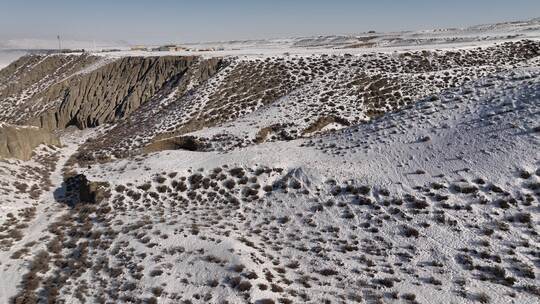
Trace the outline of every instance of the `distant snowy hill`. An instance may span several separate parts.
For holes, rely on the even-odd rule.
[[[24,51],[12,51],[0,50],[0,69],[4,68],[17,59],[26,54]]]
[[[392,32],[374,32],[345,35],[330,35],[310,37],[293,37],[286,39],[271,39],[267,40],[210,42],[197,44],[187,44],[196,47],[206,48],[219,47],[227,49],[244,48],[293,48],[297,47],[308,48],[365,48],[424,45],[456,43],[465,43],[517,38],[540,38],[540,22],[538,18],[527,21],[506,22],[502,23],[473,26],[460,29],[456,28],[414,31]]]

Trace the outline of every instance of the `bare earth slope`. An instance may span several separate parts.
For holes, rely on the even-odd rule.
[[[49,55],[39,61],[36,66],[28,67],[29,63],[39,59],[34,56],[23,57],[8,67],[4,72],[7,84],[0,88],[2,114],[1,119],[11,123],[22,123],[34,125],[51,130],[64,128],[72,125],[82,128],[94,127],[126,117],[155,95],[162,94],[162,90],[177,86],[193,65],[210,64],[206,77],[212,74],[216,67],[217,62],[211,60],[200,62],[194,57],[132,57],[113,60],[85,55]],[[32,69],[45,70],[44,77]],[[54,72],[48,71],[49,67],[53,67]],[[66,68],[69,72],[58,72]],[[11,70],[26,72],[15,73]]]
[[[0,126],[0,157],[5,158],[16,158],[25,160],[29,160],[31,158],[34,148],[42,144],[49,145],[60,145],[59,139],[48,131],[31,126],[16,126],[3,123]]]

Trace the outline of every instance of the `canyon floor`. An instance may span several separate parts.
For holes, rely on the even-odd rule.
[[[0,303],[532,303],[540,302],[540,240],[538,234],[540,210],[540,19],[524,22],[480,26],[458,30],[376,34],[352,37],[316,37],[277,41],[232,42],[226,51],[192,53],[132,52],[32,55],[22,57],[0,71],[0,259]]]

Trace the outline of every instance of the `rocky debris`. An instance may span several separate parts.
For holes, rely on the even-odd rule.
[[[109,187],[108,183],[104,182],[93,182],[88,180],[84,174],[79,174],[68,178],[64,181],[65,191],[64,202],[70,206],[73,207],[79,204],[96,204],[100,203],[103,199],[107,197],[107,188]]]
[[[151,143],[144,148],[144,152],[147,153],[156,152],[166,150],[176,150],[199,151],[206,151],[211,148],[210,144],[196,138],[192,136],[183,136],[181,137],[177,137],[171,138],[155,141]]]
[[[273,140],[276,139],[286,140],[290,140],[294,139],[286,130],[287,125],[283,124],[273,124],[273,125],[266,127],[263,128],[259,130],[255,137],[255,143],[259,144],[264,142],[268,140],[269,138]]]
[[[41,144],[52,145],[60,145],[60,141],[55,135],[48,131],[34,126],[20,126],[3,123],[0,126],[0,158],[15,158],[23,160],[29,160],[32,156],[33,149]]]
[[[306,129],[303,131],[304,135],[313,133],[318,132],[322,130],[327,126],[334,123],[344,126],[350,126],[350,122],[340,117],[332,116],[323,116],[318,119]]]

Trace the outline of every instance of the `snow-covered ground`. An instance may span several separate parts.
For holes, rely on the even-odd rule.
[[[413,293],[419,303],[471,303],[491,299],[491,303],[536,303],[538,299],[533,287],[538,284],[536,258],[533,253],[537,249],[538,192],[540,156],[537,151],[539,140],[537,128],[539,124],[540,68],[521,69],[485,78],[468,86],[440,94],[439,99],[420,102],[402,111],[387,115],[371,123],[306,140],[268,143],[227,153],[171,151],[152,154],[147,157],[118,161],[81,170],[89,179],[110,182],[112,190],[125,187],[126,198],[115,203],[123,212],[109,217],[114,229],[130,231],[116,238],[112,246],[123,244],[116,257],[130,256],[130,260],[141,268],[144,280],[136,280],[136,286],[159,286],[163,289],[158,301],[173,302],[175,291],[183,299],[192,299],[209,293],[212,300],[238,302],[245,296],[251,301],[284,297],[294,301],[319,303],[323,300],[353,302],[357,299],[381,298],[392,303],[392,297],[407,298]],[[236,183],[229,191],[240,203],[232,208],[226,202],[211,199],[212,186],[208,189],[186,182],[187,190],[183,193],[177,185],[183,175],[189,181],[200,175],[226,190],[229,179]],[[212,177],[212,172],[225,172],[236,167],[246,170],[246,184],[242,185],[242,178]],[[152,229],[137,229],[132,224],[145,216]],[[98,255],[110,257],[110,250],[98,250]],[[122,259],[112,258],[112,265],[122,265]],[[130,282],[127,274],[117,281]],[[284,169],[266,173],[265,168]],[[135,195],[129,190],[142,194],[142,201]],[[113,201],[123,196],[115,193]]]
[[[132,120],[88,130],[67,130],[59,133],[64,147],[39,147],[33,160],[26,162],[11,160],[0,162],[0,302],[43,303],[425,303],[538,303],[540,297],[538,224],[540,220],[540,55],[533,46],[499,45],[504,42],[538,38],[539,20],[480,26],[464,29],[378,34],[374,46],[340,48],[358,42],[360,35],[198,45],[224,45],[225,51],[189,52],[209,57],[224,56],[229,64],[202,85],[189,82],[189,96],[177,100],[174,91],[158,100],[159,108],[141,108]],[[125,156],[81,161],[81,154],[97,147],[119,149],[108,136],[150,139],[153,134],[230,108],[235,107],[232,117],[181,134],[205,139],[218,148],[195,151],[172,149],[143,154],[136,148]],[[78,73],[87,73],[119,57],[145,55],[186,55],[186,52],[135,52],[100,53],[104,57]],[[255,77],[277,84],[278,98],[265,103],[258,92],[251,94],[250,88],[261,86]],[[68,176],[82,173],[91,183],[82,193],[90,202],[71,201],[70,193],[79,191]],[[367,112],[383,106],[368,103],[372,95],[382,96],[384,109],[374,115]],[[220,135],[241,142],[237,146],[220,140]],[[431,50],[425,57],[408,50]],[[295,86],[274,79],[297,79]],[[410,97],[406,104],[391,96]],[[248,84],[238,74],[250,73]],[[266,69],[278,72],[265,79]]]
[[[540,39],[540,22],[537,18],[529,21],[482,25],[459,29],[446,29],[394,32],[374,32],[344,35],[286,38],[280,39],[187,43],[181,44],[189,49],[189,51],[158,52],[150,51],[136,51],[124,50],[119,52],[99,53],[104,56],[120,57],[125,56],[147,56],[196,55],[206,57],[234,56],[263,57],[290,55],[310,56],[316,54],[360,54],[381,52],[388,53],[403,51],[431,50],[435,48],[445,50],[471,48],[503,41],[515,41],[523,39]]]

